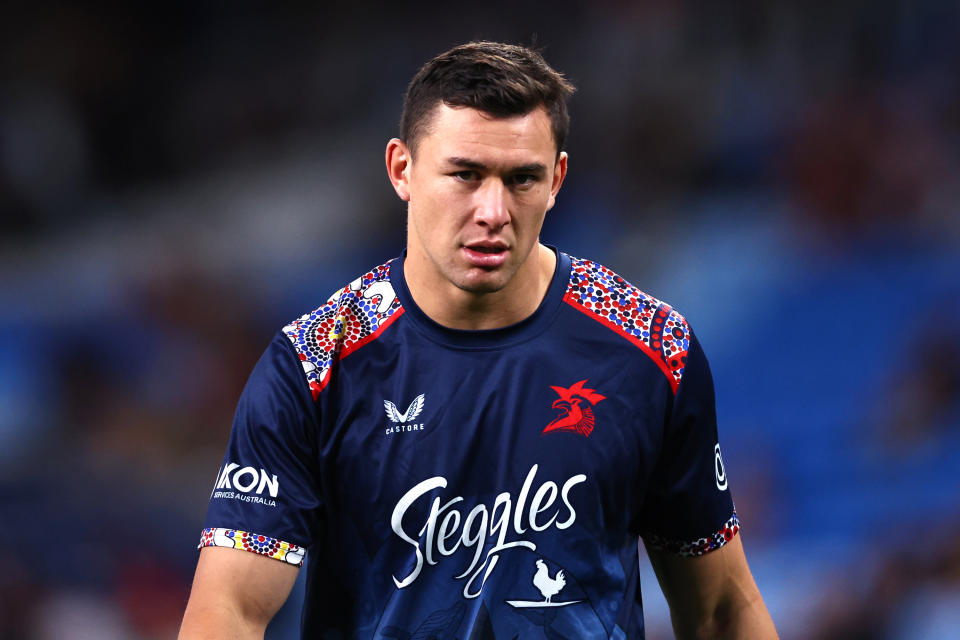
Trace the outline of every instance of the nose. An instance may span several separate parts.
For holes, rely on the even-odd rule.
[[[496,179],[489,179],[476,193],[477,200],[474,217],[475,221],[496,231],[510,222],[510,216],[508,206],[508,191],[502,180]]]

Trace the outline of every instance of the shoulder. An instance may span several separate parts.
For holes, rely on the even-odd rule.
[[[290,341],[302,365],[311,391],[315,399],[327,384],[330,372],[336,360],[341,359],[375,338],[404,311],[389,279],[389,263],[385,263],[362,275],[332,294],[323,305],[286,325],[282,331]]]
[[[564,297],[565,302],[631,343],[652,359],[663,372],[675,393],[683,376],[692,334],[687,320],[668,304],[642,291],[608,268],[593,261],[571,257],[571,274]]]

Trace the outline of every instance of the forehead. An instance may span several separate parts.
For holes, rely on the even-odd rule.
[[[451,107],[440,102],[431,116],[429,125],[418,143],[418,153],[439,160],[451,157],[467,158],[488,164],[496,164],[531,161],[535,158],[549,166],[556,154],[550,119],[544,108],[537,108],[527,114],[498,118],[469,107]]]

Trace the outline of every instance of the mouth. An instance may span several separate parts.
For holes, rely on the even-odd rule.
[[[502,242],[493,242],[485,241],[462,246],[462,250],[469,263],[474,266],[487,269],[492,269],[501,266],[506,260],[509,253],[509,248],[507,244]]]
[[[479,242],[464,246],[467,248],[479,252],[488,254],[499,253],[508,249],[507,243],[497,242]]]

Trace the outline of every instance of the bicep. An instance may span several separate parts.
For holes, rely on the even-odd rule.
[[[670,608],[674,628],[678,638],[718,637],[745,637],[760,638],[777,637],[773,625],[746,561],[740,535],[734,537],[720,548],[698,557],[683,557],[648,547],[650,561]]]
[[[286,600],[295,582],[298,570],[296,566],[260,555],[225,548],[205,547],[201,551],[179,638],[262,638],[267,624]]]

